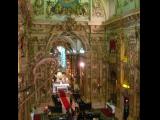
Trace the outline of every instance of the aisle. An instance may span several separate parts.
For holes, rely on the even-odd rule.
[[[62,104],[65,108],[66,111],[68,111],[70,107],[70,103],[68,99],[67,98],[66,93],[62,90],[59,91],[59,96],[61,100]]]

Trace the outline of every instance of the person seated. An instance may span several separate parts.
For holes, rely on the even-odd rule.
[[[111,116],[113,116],[114,118],[115,114],[115,107],[112,102],[109,103],[108,101],[106,104],[106,107]]]

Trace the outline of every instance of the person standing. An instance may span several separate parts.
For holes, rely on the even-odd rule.
[[[127,120],[127,119],[129,115],[129,105],[126,105],[124,108],[123,119],[126,120]]]
[[[123,116],[123,120],[127,120],[127,119],[129,115],[129,99],[130,98],[126,97],[124,99],[124,109]]]
[[[36,109],[36,107],[34,106],[31,111],[31,120],[34,120],[34,116]]]
[[[75,110],[75,103],[72,99],[71,104],[71,106],[73,114],[74,114]]]

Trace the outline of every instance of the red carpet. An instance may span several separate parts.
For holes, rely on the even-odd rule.
[[[112,117],[113,115],[111,111],[108,109],[105,108],[101,109],[101,112],[107,117]]]
[[[70,104],[68,100],[64,91],[62,90],[59,91],[60,95],[60,98],[66,110],[67,112],[70,107]]]
[[[34,120],[41,120],[41,115],[39,114],[35,114],[34,116]]]

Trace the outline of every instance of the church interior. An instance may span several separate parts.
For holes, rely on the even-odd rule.
[[[18,0],[18,119],[21,120],[140,120],[140,0]]]

